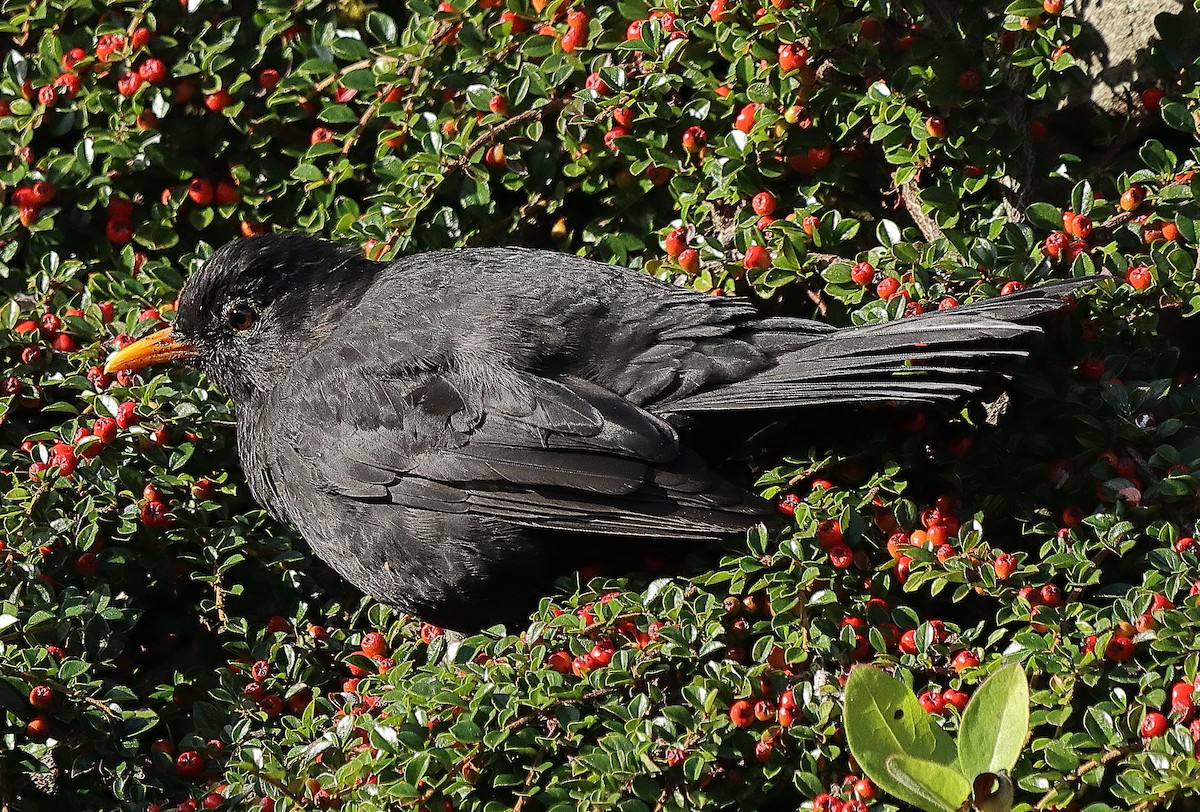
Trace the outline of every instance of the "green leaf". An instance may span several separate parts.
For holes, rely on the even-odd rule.
[[[1029,691],[1026,676],[1020,665],[1014,663],[997,670],[978,688],[963,713],[958,740],[958,765],[963,774],[972,778],[983,773],[1011,771],[1021,754],[1029,728]]]
[[[1041,0],[1013,0],[1005,9],[1005,14],[1016,16],[1037,16],[1042,14],[1044,10]]]
[[[846,685],[845,702],[845,729],[850,750],[864,771],[880,788],[909,803],[920,805],[925,796],[913,793],[889,771],[888,760],[893,757],[908,756],[937,763],[951,769],[956,761],[955,746],[949,735],[940,729],[921,706],[913,693],[904,683],[874,667],[861,666],[852,671]]]
[[[929,812],[957,812],[971,794],[971,783],[954,768],[943,764],[898,753],[887,760],[887,767],[892,778],[912,794],[905,800]]]
[[[1048,203],[1034,203],[1028,207],[1026,213],[1029,220],[1033,225],[1050,230],[1062,230],[1062,209]]]
[[[1165,149],[1161,142],[1151,139],[1144,144],[1139,151],[1139,155],[1147,167],[1153,170],[1158,174],[1163,175],[1173,172],[1176,164],[1176,156]]]
[[[1185,105],[1177,101],[1169,101],[1162,104],[1161,114],[1165,123],[1174,129],[1191,134],[1196,133],[1196,122]]]

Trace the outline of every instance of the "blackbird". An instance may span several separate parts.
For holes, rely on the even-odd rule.
[[[727,481],[681,439],[681,421],[694,414],[877,402],[933,402],[959,399],[980,389],[982,372],[999,359],[1024,356],[1023,337],[1040,330],[1028,320],[1059,307],[1078,279],[895,321],[839,328],[800,318],[761,317],[749,300],[701,294],[622,268],[544,250],[479,248],[424,253],[383,264],[309,235],[289,234],[242,239],[219,248],[182,288],[175,325],[123,348],[108,361],[106,370],[135,369],[160,361],[195,361],[235,402],[240,458],[254,497],[277,519],[295,525],[317,554],[364,593],[438,625],[465,631],[511,614],[516,595],[553,572],[563,552],[587,538],[703,541],[746,530],[769,515],[767,502]]]

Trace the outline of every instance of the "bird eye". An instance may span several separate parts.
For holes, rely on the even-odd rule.
[[[250,329],[256,322],[258,317],[256,312],[253,308],[246,304],[238,304],[231,307],[227,313],[227,321],[230,327],[235,331],[240,332],[244,332]]]

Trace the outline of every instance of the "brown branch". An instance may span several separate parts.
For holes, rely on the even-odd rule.
[[[815,305],[819,314],[823,317],[827,317],[828,313],[828,304],[821,290],[814,290],[806,287],[805,292],[810,301]]]
[[[896,183],[896,174],[892,178],[906,209],[928,243],[932,243],[944,237],[942,230],[933,219],[923,212],[919,196],[919,188],[914,178],[903,184]],[[950,245],[950,253],[961,262],[966,261],[954,247]]]
[[[1145,743],[1138,741],[1128,743],[1108,751],[1103,754],[1098,758],[1085,762],[1069,773],[1053,788],[1044,795],[1036,805],[1034,809],[1041,810],[1046,809],[1054,795],[1092,770],[1102,767],[1115,760],[1126,756],[1143,749]]]
[[[547,751],[547,745],[543,743],[530,765],[522,790],[523,793],[527,793],[532,785],[536,773],[536,769],[540,764]],[[529,795],[521,794],[513,807],[513,812],[522,812],[526,801]]]
[[[1091,242],[1098,243],[1100,239],[1107,237],[1112,230],[1151,210],[1152,197],[1148,194],[1146,200],[1136,209],[1132,211],[1119,211],[1105,220],[1101,223],[1095,224]],[[1191,181],[1187,173],[1181,173],[1179,177],[1174,177],[1170,180],[1163,183],[1159,189],[1159,193],[1164,189]]]
[[[530,109],[511,117],[489,129],[468,144],[462,156],[444,167],[447,171],[455,171],[466,167],[474,155],[497,139],[502,134],[512,128],[530,121],[539,120],[548,112],[555,112],[563,106],[568,98],[567,93],[551,97],[544,105]]]
[[[375,62],[380,60],[391,61],[399,61],[399,57],[386,55],[377,55],[369,58],[360,60],[345,66],[336,72],[314,84],[312,88],[313,91],[319,93],[336,82],[344,76],[356,70],[371,67]]]
[[[497,139],[500,135],[512,128],[531,121],[539,120],[549,113],[557,112],[564,106],[574,91],[569,90],[550,97],[545,104],[522,112],[495,125],[469,143],[461,156],[454,160],[441,163],[442,172],[425,185],[413,198],[418,202],[411,215],[412,221],[433,197],[440,186],[449,176],[465,169],[470,163],[474,155]]]
[[[121,715],[114,711],[104,702],[54,679],[0,662],[0,672],[23,679],[34,685],[43,684],[73,699],[87,703],[100,710],[110,718],[119,719]]]
[[[215,607],[219,621],[222,627],[227,627],[229,620],[225,607],[225,592],[222,586],[219,573],[214,573],[213,586]]]
[[[1016,173],[1011,172],[1006,164],[1005,173],[996,180],[1002,190],[1002,203],[1009,219],[1017,223],[1025,223],[1025,210],[1029,203],[1028,199],[1034,165],[1034,156],[1027,105],[1026,72],[1002,60],[1008,66],[1004,72],[1004,82],[1011,96],[1006,111],[1007,120],[1019,144],[1014,153]]]
[[[248,770],[252,775],[279,791],[300,808],[307,808],[308,804],[306,800],[302,796],[297,794],[279,780],[262,771],[257,766],[251,766]]]

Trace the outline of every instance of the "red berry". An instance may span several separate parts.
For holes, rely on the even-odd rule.
[[[734,128],[745,133],[749,133],[753,128],[756,119],[757,103],[748,103],[740,110],[735,119]]]
[[[805,66],[808,61],[808,50],[804,46],[795,44],[780,44],[777,50],[779,66],[783,73],[789,73]]]
[[[678,261],[682,269],[689,274],[695,274],[699,268],[699,254],[696,249],[686,248],[678,255]]]
[[[230,94],[226,89],[222,88],[212,93],[205,96],[204,103],[206,108],[214,112],[220,112],[230,105],[232,101]]]
[[[115,420],[117,426],[122,429],[127,428],[140,422],[140,418],[136,413],[136,404],[132,401],[127,401],[119,404]]]
[[[876,286],[876,292],[880,299],[889,300],[899,292],[900,288],[900,284],[899,280],[893,277],[884,277]]]
[[[87,57],[86,51],[80,47],[74,47],[65,52],[61,60],[62,69],[68,72],[73,71],[77,63]]]
[[[1044,241],[1042,249],[1045,254],[1052,260],[1058,260],[1063,257],[1070,244],[1070,240],[1066,234],[1057,231],[1051,233]]]
[[[130,39],[130,47],[134,50],[139,50],[147,46],[154,36],[154,32],[143,26],[138,26],[132,33]]]
[[[829,550],[829,559],[833,566],[840,569],[845,569],[851,566],[854,561],[854,554],[852,549],[848,546],[844,544],[835,544]]]
[[[770,267],[772,260],[770,252],[765,247],[758,245],[752,245],[747,248],[743,262],[743,266],[748,269],[754,268],[765,269]]]
[[[170,526],[173,522],[166,504],[161,501],[156,500],[152,500],[143,505],[140,511],[140,518],[143,524],[151,528],[160,528]]]
[[[1146,265],[1139,265],[1128,268],[1126,275],[1126,282],[1134,289],[1140,291],[1145,290],[1153,284],[1153,277],[1151,272]]]
[[[105,230],[105,235],[108,240],[116,245],[123,245],[127,243],[132,239],[133,233],[133,229],[129,220],[110,220],[106,223]]]
[[[1010,280],[1003,285],[1001,289],[1001,295],[1008,295],[1025,289],[1025,285],[1021,282],[1016,280]]]
[[[189,182],[188,191],[188,195],[191,200],[198,205],[203,206],[208,206],[213,202],[215,194],[214,186],[211,181],[203,178],[194,178]]]
[[[50,687],[45,685],[36,685],[31,690],[28,698],[31,705],[35,708],[42,710],[48,709],[54,703],[55,697],[54,693]]]
[[[781,496],[777,501],[776,508],[779,512],[789,516],[793,516],[796,508],[801,502],[798,496],[793,493],[788,493]]]
[[[215,185],[214,194],[214,200],[219,205],[230,205],[240,201],[240,193],[235,183],[230,180],[221,180]]]
[[[816,533],[818,541],[825,549],[829,549],[836,545],[843,543],[844,535],[839,520],[825,520],[820,523],[817,528]]]
[[[760,699],[753,704],[754,718],[761,722],[769,722],[775,719],[777,712],[777,707],[775,702],[769,699]]]
[[[280,81],[280,75],[279,71],[272,68],[267,68],[260,72],[257,80],[260,87],[268,91],[273,91]]]
[[[606,147],[615,152],[620,150],[618,143],[616,143],[617,139],[625,137],[629,135],[629,131],[626,127],[617,125],[613,127],[606,132],[603,139]]]
[[[955,707],[960,713],[964,710],[969,701],[969,696],[964,692],[953,689],[947,689],[941,694],[946,707]]]
[[[1139,184],[1132,184],[1122,195],[1119,202],[1120,208],[1125,211],[1133,211],[1140,207],[1147,195],[1145,187]]]
[[[1148,87],[1141,91],[1140,95],[1142,103],[1147,110],[1152,112],[1157,111],[1161,108],[1162,101],[1165,95],[1164,91],[1156,87]]]
[[[1056,584],[1045,584],[1038,592],[1039,603],[1046,606],[1057,607],[1062,605],[1063,597],[1061,589]]]
[[[571,53],[578,48],[587,44],[588,32],[586,27],[569,27],[560,40],[560,46],[565,53]]]
[[[875,269],[870,263],[863,261],[855,264],[851,271],[851,278],[854,283],[863,287],[869,286],[874,279]]]
[[[193,750],[188,750],[180,753],[177,757],[175,762],[176,770],[179,776],[186,779],[194,779],[199,777],[204,774],[206,767],[204,758],[197,752]]]
[[[155,85],[165,83],[169,77],[169,72],[166,65],[162,60],[152,57],[143,61],[141,65],[137,68],[138,73],[145,81]]]
[[[1093,229],[1093,221],[1088,217],[1084,215],[1073,215],[1069,226],[1067,229],[1070,234],[1075,237],[1082,240],[1087,238],[1091,233]]]
[[[1142,737],[1149,738],[1159,737],[1166,733],[1168,726],[1168,722],[1166,718],[1162,713],[1155,711],[1149,711],[1144,717],[1141,723],[1139,732]]]
[[[940,139],[945,137],[947,132],[946,123],[943,118],[936,116],[927,117],[925,124],[927,133],[934,138]]]
[[[754,710],[752,705],[748,700],[742,699],[734,702],[730,705],[729,714],[731,720],[735,726],[742,728],[749,727],[755,720]]]
[[[688,152],[693,154],[697,153],[703,149],[707,142],[707,138],[705,130],[696,124],[687,128],[682,135],[682,143],[684,147]]]
[[[30,188],[29,186],[31,199],[35,205],[40,206],[46,205],[54,199],[56,192],[54,185],[47,181],[43,180],[38,180]]]
[[[334,134],[330,128],[322,126],[314,128],[310,136],[310,143],[314,145],[321,143],[326,143],[331,142],[334,138]]]
[[[899,643],[899,649],[901,653],[908,654],[916,654],[918,650],[916,639],[916,630],[910,629],[904,632],[901,637]]]
[[[980,661],[979,657],[971,650],[964,650],[957,653],[952,661],[952,666],[956,672],[961,672],[968,668],[974,667],[979,665]]]
[[[584,653],[572,659],[571,670],[574,676],[579,677],[583,677],[597,666],[590,654]]]
[[[751,206],[755,214],[762,216],[768,216],[774,213],[777,206],[777,201],[774,195],[768,191],[758,192],[752,199]]]
[[[86,552],[79,555],[74,562],[74,569],[80,575],[86,577],[90,577],[96,574],[99,568],[99,557],[94,553],[90,552]]]
[[[546,665],[550,668],[560,673],[565,674],[571,672],[571,657],[569,653],[563,650],[559,650],[549,655],[546,660]]]
[[[677,228],[668,233],[664,241],[664,247],[666,252],[669,257],[674,258],[678,257],[687,246],[687,228]]]
[[[379,657],[386,656],[388,652],[388,646],[386,638],[379,632],[373,631],[363,635],[361,646],[364,653],[371,657]]]
[[[1109,641],[1105,649],[1104,655],[1106,659],[1116,662],[1123,662],[1129,660],[1132,656],[1134,652],[1134,643],[1130,638],[1119,635],[1114,635]]]
[[[50,724],[46,717],[39,715],[30,720],[25,727],[26,734],[33,742],[44,742],[50,737]]]
[[[932,714],[942,714],[945,710],[946,704],[941,692],[934,690],[927,690],[918,695],[918,700],[926,712]]]

